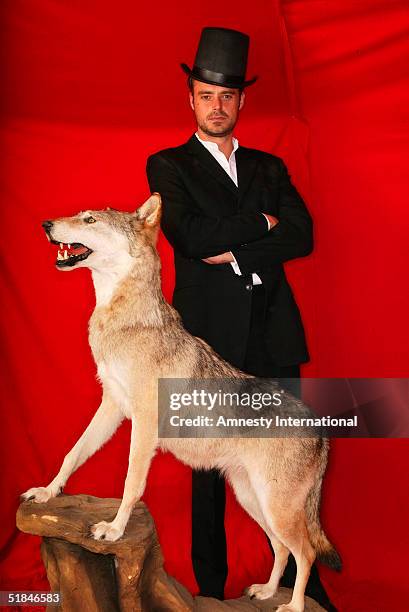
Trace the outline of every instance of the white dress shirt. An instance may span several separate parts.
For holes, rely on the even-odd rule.
[[[234,137],[232,138],[233,150],[228,160],[223,152],[219,148],[217,144],[211,141],[202,140],[196,131],[196,136],[199,141],[212,155],[233,181],[238,188],[237,166],[236,163],[235,153],[239,145],[238,140]],[[234,260],[231,264],[234,271],[237,275],[242,275],[240,268],[232,253]],[[260,278],[256,273],[252,273],[252,279],[253,285],[263,284]],[[265,217],[268,224],[268,229],[270,229],[270,223],[267,217]]]

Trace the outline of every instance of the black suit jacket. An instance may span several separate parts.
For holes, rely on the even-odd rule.
[[[147,175],[151,191],[159,192],[163,201],[162,230],[174,249],[176,280],[173,302],[189,332],[204,339],[227,360],[238,367],[242,367],[247,343],[251,308],[251,273],[256,272],[261,278],[267,293],[265,332],[268,349],[274,362],[281,366],[299,364],[309,359],[299,311],[284,273],[283,262],[309,254],[312,249],[312,220],[300,196],[291,182],[285,166],[281,159],[265,152],[239,146],[236,152],[238,188],[220,165],[194,135],[182,146],[164,150],[147,158]],[[243,276],[236,275],[230,264],[212,265],[203,262],[202,258],[226,252],[233,251]],[[260,212],[273,214],[280,222],[269,232],[266,219]]]

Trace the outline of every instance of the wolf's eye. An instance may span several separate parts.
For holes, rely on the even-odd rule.
[[[87,223],[94,223],[97,221],[91,216],[84,218],[84,221]]]

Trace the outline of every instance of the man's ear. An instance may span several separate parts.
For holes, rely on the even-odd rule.
[[[194,96],[193,92],[189,90],[189,100],[191,109],[194,110]]]
[[[135,211],[135,215],[138,220],[144,223],[144,226],[150,227],[154,227],[159,225],[161,216],[161,197],[159,193],[155,192],[146,201],[142,206]]]
[[[240,95],[239,108],[240,111],[243,107],[245,102],[245,93],[243,90]]]

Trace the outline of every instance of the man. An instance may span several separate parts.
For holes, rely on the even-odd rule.
[[[245,88],[257,79],[245,80],[249,40],[248,35],[222,28],[203,28],[193,70],[181,64],[188,77],[190,103],[198,125],[197,131],[185,145],[159,152],[148,159],[147,172],[150,189],[160,193],[163,200],[163,231],[174,249],[176,280],[173,302],[189,332],[204,339],[227,361],[253,375],[286,379],[288,385],[297,393],[297,382],[291,386],[291,379],[299,378],[299,365],[309,359],[298,309],[285,276],[283,265],[285,261],[310,254],[312,247],[312,221],[300,196],[291,182],[284,164],[278,157],[239,145],[232,134],[245,100]],[[227,569],[224,523],[225,488],[223,479],[215,472],[195,471],[192,483],[192,562],[201,594],[222,598]],[[327,604],[327,599],[315,567],[306,592]],[[296,565],[292,560],[283,578],[285,586],[293,586]]]

